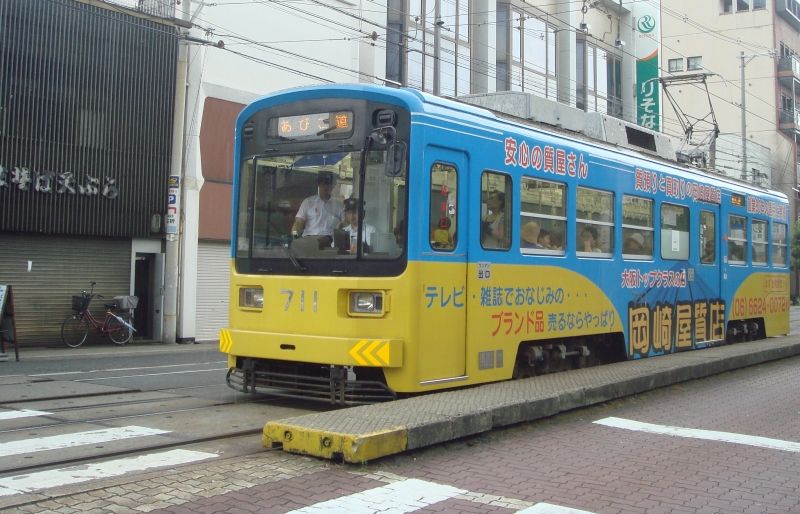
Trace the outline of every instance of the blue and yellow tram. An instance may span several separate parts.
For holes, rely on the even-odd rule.
[[[237,389],[328,400],[346,404],[376,401],[407,394],[530,376],[546,372],[700,348],[726,341],[751,340],[789,332],[788,205],[785,195],[582,138],[502,118],[486,110],[411,90],[364,85],[332,85],[289,90],[260,98],[245,108],[237,120],[229,326],[221,330],[220,345],[229,362],[228,384]],[[313,212],[327,216],[313,233],[295,219]],[[351,230],[344,232],[343,204],[353,205]],[[307,197],[316,207],[302,206]]]

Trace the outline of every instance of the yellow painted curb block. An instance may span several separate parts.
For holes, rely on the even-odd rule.
[[[365,463],[371,460],[402,452],[407,449],[407,428],[399,427],[371,433],[361,434],[345,434],[328,432],[296,425],[291,425],[279,422],[268,422],[264,427],[262,438],[262,445],[267,448],[274,448],[282,446],[283,450],[287,452],[308,455],[328,459],[340,459],[349,463]]]

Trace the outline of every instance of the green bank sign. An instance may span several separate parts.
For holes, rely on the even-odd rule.
[[[658,60],[658,51],[643,59],[637,59],[636,66],[637,94],[637,122],[640,126],[658,131],[660,130],[660,122],[659,117],[660,109],[659,102],[660,98],[659,89],[660,91]]]

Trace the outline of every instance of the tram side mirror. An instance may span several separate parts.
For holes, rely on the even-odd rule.
[[[391,177],[397,177],[403,175],[405,168],[405,160],[407,152],[407,146],[405,142],[400,141],[396,141],[391,143],[387,149],[387,157],[385,171],[386,176]]]

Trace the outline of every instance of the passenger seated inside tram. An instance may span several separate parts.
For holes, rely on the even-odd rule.
[[[647,253],[645,250],[645,241],[643,235],[637,232],[635,232],[626,239],[623,245],[623,253],[633,255],[643,255]]]
[[[346,233],[347,237],[346,249],[341,246],[337,245],[340,249],[345,249],[352,254],[356,253],[356,242],[358,234],[358,212],[360,205],[358,198],[349,198],[344,201],[344,220],[337,229]],[[369,252],[372,244],[372,237],[375,232],[375,228],[371,225],[363,221],[362,240],[362,252],[365,253]]]
[[[543,247],[539,243],[540,228],[538,223],[535,221],[529,221],[523,225],[520,234],[521,241],[520,243],[522,248],[535,249],[542,249]]]
[[[432,246],[436,249],[453,249],[454,246],[451,231],[450,233],[451,221],[448,216],[442,216],[438,223],[437,227],[433,229],[431,237]]]
[[[598,240],[598,233],[596,228],[590,225],[583,227],[580,233],[578,241],[578,251],[585,252],[602,253]]]

